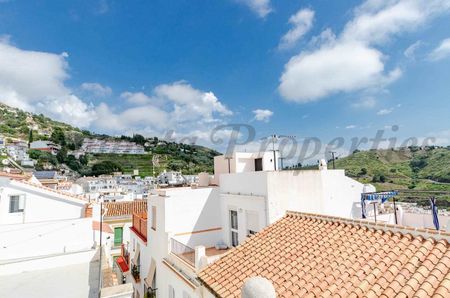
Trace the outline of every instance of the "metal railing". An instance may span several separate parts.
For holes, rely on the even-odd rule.
[[[179,257],[193,266],[195,266],[195,250],[192,248],[172,238],[171,239],[171,252]]]

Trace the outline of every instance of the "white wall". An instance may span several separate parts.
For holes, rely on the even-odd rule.
[[[174,189],[167,192],[164,199],[165,207],[165,232],[173,234],[188,233],[195,231],[200,231],[217,228],[221,228],[221,219],[219,189],[216,187],[209,187],[196,189],[186,188]],[[220,231],[213,231],[202,233],[185,235],[176,237],[177,240],[193,248],[198,245],[203,245],[207,247],[213,247],[220,239]]]
[[[70,198],[53,192],[49,190],[44,190],[34,186],[23,184],[17,181],[11,181],[8,179],[0,178],[0,224],[26,223],[55,220],[73,219],[83,217],[85,208],[85,202],[80,200]],[[10,195],[25,195],[25,205],[24,212],[14,213],[9,213]]]
[[[230,217],[229,212],[232,210],[237,211],[238,217],[238,239],[241,244],[247,237],[247,215],[250,211],[256,213],[258,218],[258,226],[256,229],[256,233],[267,225],[266,207],[266,202],[265,197],[261,196],[233,195],[235,194],[221,194],[222,212],[222,240],[229,246],[231,246]]]
[[[251,172],[232,174],[224,174],[220,176],[220,193],[240,194],[245,195],[250,195],[267,196],[267,178],[268,172],[258,171],[260,172]]]
[[[287,210],[336,216],[351,218],[354,206],[354,202],[359,202],[361,193],[364,185],[346,176],[343,170],[306,170],[302,171],[286,171],[272,172],[268,173],[268,186],[269,218],[270,224],[283,216]]]
[[[257,213],[260,224],[259,230],[283,217],[287,210],[352,218],[352,213],[356,203],[360,202],[360,195],[363,190],[363,184],[347,177],[343,170],[297,170],[291,171],[251,172],[229,174],[221,174],[220,179],[220,190],[222,202],[222,213],[223,239],[230,246],[229,210],[238,210],[239,242],[244,241],[247,235],[246,212],[252,210]]]
[[[32,257],[91,249],[94,244],[94,233],[92,229],[92,218],[83,218],[79,219],[64,220],[22,224],[0,225],[0,260],[6,260]]]
[[[68,253],[46,257],[40,258],[35,258],[16,262],[12,262],[0,265],[0,277],[3,276],[18,274],[25,272],[40,270],[43,270],[61,267],[68,266],[76,264],[88,263],[93,260],[97,250],[91,249],[90,250]]]
[[[414,227],[423,228],[435,229],[433,222],[433,218],[431,214],[423,214],[411,213],[405,212],[403,215],[403,220],[401,224],[405,226],[410,226]],[[449,230],[450,220],[450,216],[440,215],[437,217],[439,218],[440,228],[445,230],[445,229]]]
[[[228,168],[228,161],[224,155],[214,157],[214,182],[219,184],[220,180],[220,175],[224,174],[233,173],[255,172],[255,159],[262,158],[262,163],[263,171],[274,171],[274,164],[273,160],[274,156],[272,151],[268,151],[266,152],[258,152],[254,153],[240,152],[234,152],[230,161],[230,173]],[[276,159],[277,169],[279,169],[279,153],[277,152],[275,153]]]

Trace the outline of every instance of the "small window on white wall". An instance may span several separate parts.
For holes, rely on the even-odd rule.
[[[25,203],[25,196],[23,195],[13,195],[8,198],[10,198],[9,205],[9,213],[17,213],[22,212],[24,211]]]
[[[169,292],[169,298],[175,298],[175,290],[170,284],[168,288]]]

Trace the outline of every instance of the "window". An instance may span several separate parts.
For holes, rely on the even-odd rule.
[[[120,246],[122,244],[123,238],[123,227],[115,227],[114,230],[114,246]]]
[[[175,290],[170,284],[168,288],[169,298],[175,298]]]
[[[234,247],[238,245],[238,218],[237,211],[233,210],[230,210],[230,222],[231,240],[231,245]]]
[[[154,230],[156,230],[156,206],[152,206],[152,219],[151,217],[152,224],[151,228]]]
[[[23,212],[24,210],[25,196],[23,195],[12,195],[14,196],[10,196],[9,213],[16,213]]]

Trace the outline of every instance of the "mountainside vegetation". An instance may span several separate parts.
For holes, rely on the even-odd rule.
[[[335,160],[336,169],[345,169],[347,175],[364,183],[369,183],[374,185],[378,191],[393,190],[406,190],[408,194],[403,200],[416,202],[422,205],[429,205],[428,198],[431,195],[440,196],[438,202],[440,206],[446,207],[450,207],[450,160],[450,147],[440,147],[432,146],[421,148],[415,146],[406,148],[379,150],[359,151],[357,150],[349,156]],[[425,191],[430,191],[425,197],[421,196]],[[332,167],[332,163],[329,163],[329,167]]]
[[[213,169],[213,157],[221,153],[202,146],[171,142],[153,137],[147,138],[141,135],[115,137],[104,134],[96,134],[61,122],[55,121],[41,114],[37,115],[4,105],[0,103],[0,133],[8,142],[20,140],[29,143],[38,140],[49,140],[62,147],[56,156],[48,152],[36,150],[28,150],[29,157],[36,160],[36,169],[69,169],[80,175],[93,175],[110,174],[118,171],[126,173],[132,173],[137,169],[140,176],[157,175],[164,170],[171,171],[180,171],[184,174],[194,174],[204,171],[212,173]],[[144,146],[146,154],[95,154],[87,153],[76,158],[71,151],[80,149],[84,138],[92,138],[113,141],[128,141]]]

